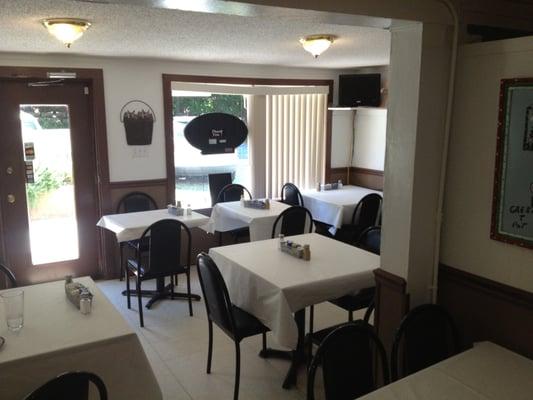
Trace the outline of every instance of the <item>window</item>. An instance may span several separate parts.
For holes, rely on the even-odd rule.
[[[175,189],[176,200],[181,201],[184,206],[190,204],[192,208],[206,208],[211,206],[208,178],[208,174],[230,172],[234,182],[250,187],[250,168],[248,150],[248,140],[236,149],[233,154],[202,155],[199,150],[189,144],[184,135],[184,129],[188,122],[201,114],[215,112],[222,112],[234,115],[246,122],[246,100],[244,95],[224,94],[219,94],[204,92],[194,92],[174,90],[172,92],[174,149]]]

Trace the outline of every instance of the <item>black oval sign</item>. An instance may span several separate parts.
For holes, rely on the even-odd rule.
[[[184,128],[184,135],[188,142],[193,146],[201,150],[201,154],[209,154],[232,153],[241,144],[245,141],[248,133],[247,125],[237,117],[226,113],[208,113],[199,116],[190,121]]]

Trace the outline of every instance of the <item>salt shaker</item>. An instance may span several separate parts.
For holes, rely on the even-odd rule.
[[[343,186],[342,180],[339,179],[337,185],[338,189],[341,189]]]
[[[285,243],[285,239],[283,234],[279,234],[279,248],[282,249]]]
[[[187,205],[186,214],[187,216],[191,216],[192,214],[192,209],[190,204]]]
[[[92,309],[92,301],[91,297],[83,294],[82,295],[80,299],[80,312],[85,315],[90,314]]]

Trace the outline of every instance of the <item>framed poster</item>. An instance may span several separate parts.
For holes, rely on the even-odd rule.
[[[497,141],[496,159],[491,230],[492,239],[514,244],[524,247],[533,248],[533,78],[522,78],[520,79],[505,79],[501,81],[500,94],[499,119]]]

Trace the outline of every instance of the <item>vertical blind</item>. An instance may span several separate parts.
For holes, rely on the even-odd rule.
[[[316,187],[317,183],[324,181],[327,107],[327,94],[310,94],[266,95],[266,196],[272,198],[279,197],[281,188],[284,183],[292,182],[301,189]]]

